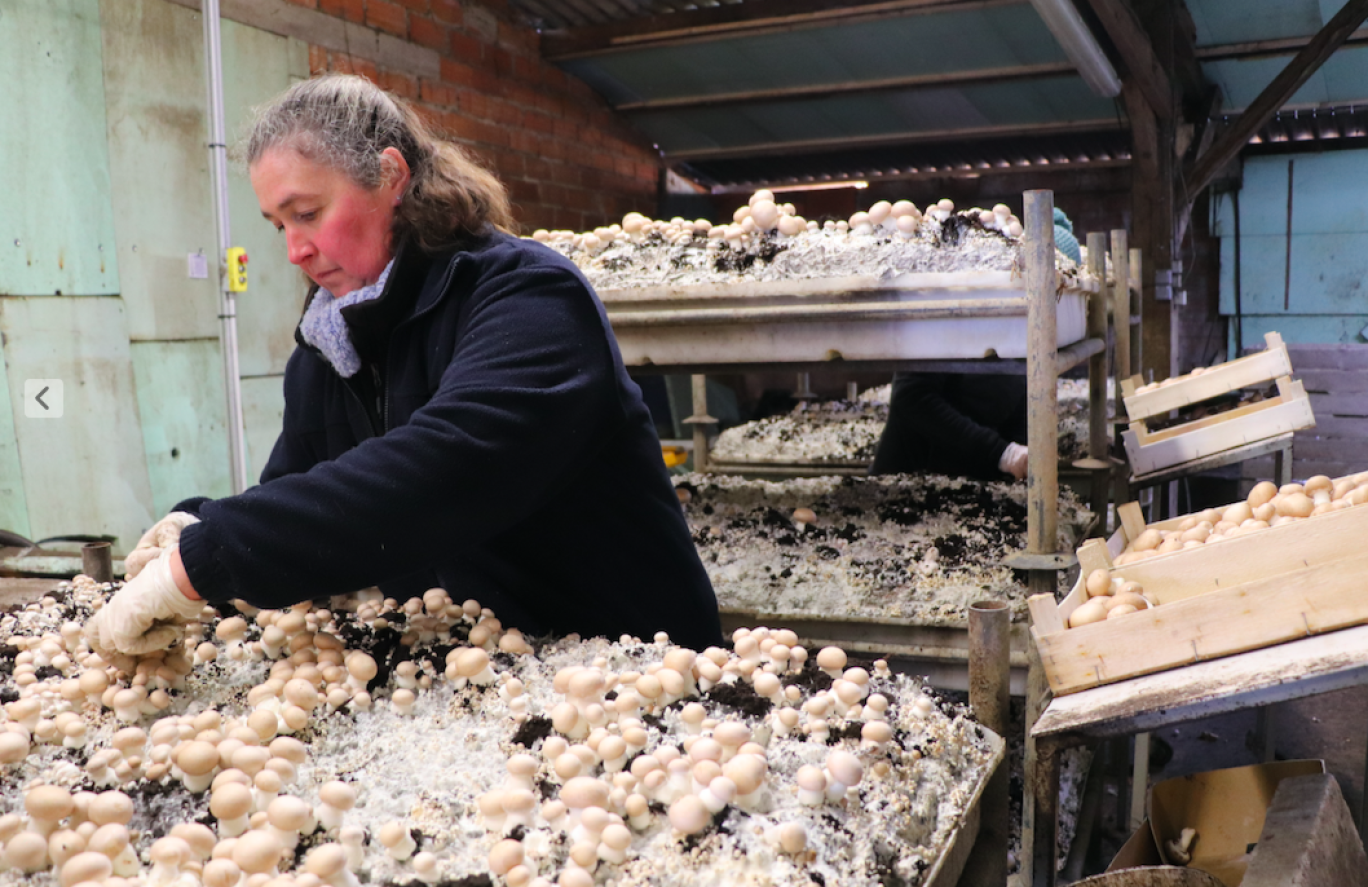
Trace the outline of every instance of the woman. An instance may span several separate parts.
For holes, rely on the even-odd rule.
[[[187,500],[139,543],[152,560],[92,621],[86,633],[99,648],[136,654],[168,645],[203,605],[238,598],[269,609],[377,585],[389,596],[404,600],[436,585],[493,609],[504,623],[530,633],[651,636],[658,630],[695,649],[721,642],[716,602],[666,473],[648,412],[624,368],[601,305],[575,265],[547,248],[503,232],[513,224],[503,187],[450,144],[434,138],[411,108],[359,77],[330,76],[298,84],[259,112],[244,151],[263,216],[283,233],[289,257],[313,282],[286,371],[284,427],[257,488],[221,500]]]

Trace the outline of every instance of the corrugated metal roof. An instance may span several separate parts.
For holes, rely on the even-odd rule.
[[[1012,169],[1009,145],[1014,141],[1063,156],[1088,137],[1099,139],[1075,163],[1125,163],[1118,104],[1090,92],[1028,0],[704,0],[688,3],[653,0],[510,0],[541,27],[559,65],[603,94],[671,159],[714,183],[763,181],[766,167],[778,181],[841,177],[856,171],[955,166],[947,155],[961,153],[963,168]],[[1223,94],[1222,114],[1236,112],[1249,104],[1309,39],[1341,8],[1342,0],[1187,0],[1202,72]],[[1288,109],[1368,104],[1368,36],[1366,31],[1332,57],[1296,94]],[[735,19],[762,14],[765,22],[738,25]],[[1099,42],[1111,53],[1111,42],[1094,22]]]

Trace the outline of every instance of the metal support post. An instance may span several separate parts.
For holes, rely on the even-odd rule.
[[[1010,723],[1010,634],[1011,614],[1009,606],[1003,601],[987,600],[972,603],[969,607],[969,701],[975,720],[1004,738]],[[981,807],[981,841],[987,840],[984,848],[991,856],[979,870],[982,876],[979,882],[985,885],[1005,885],[1007,878],[1007,852],[1010,823],[1010,779],[1008,768],[1004,765],[999,767],[986,788]]]
[[[82,546],[82,572],[98,583],[108,583],[113,581],[112,557],[112,550],[110,542],[92,542]]]
[[[691,376],[693,413],[682,422],[693,426],[693,471],[702,472],[709,470],[708,433],[708,426],[716,424],[718,420],[707,413],[707,395],[706,376],[701,374]]]

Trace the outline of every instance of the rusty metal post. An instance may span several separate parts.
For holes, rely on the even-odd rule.
[[[717,419],[707,414],[707,399],[706,376],[699,374],[691,376],[692,386],[692,414],[682,422],[693,426],[693,470],[697,472],[709,471],[708,426],[718,423]]]
[[[82,572],[97,582],[108,583],[113,581],[113,565],[111,544],[107,542],[95,542],[82,545]]]
[[[974,718],[983,725],[1005,739],[1010,725],[1010,634],[1011,612],[1007,603],[997,600],[971,602],[969,609],[969,699]],[[999,887],[1006,884],[1010,822],[1010,770],[1004,763],[990,779],[981,802],[981,827],[979,847],[990,856],[978,869],[982,877],[977,883]]]
[[[1115,380],[1114,393],[1117,416],[1122,415],[1124,409],[1120,385],[1123,378],[1128,378],[1134,373],[1131,352],[1132,337],[1131,317],[1132,303],[1130,288],[1130,257],[1127,242],[1127,232],[1123,229],[1113,229],[1111,233],[1111,254],[1113,266],[1112,308],[1115,337]]]
[[[1028,308],[1027,362],[1028,390],[1028,555],[1054,554],[1057,546],[1058,491],[1057,416],[1057,281],[1053,221],[1053,193],[1047,190],[1024,192],[1025,272]],[[1027,791],[1023,811],[1023,877],[1029,883],[1047,873],[1035,870],[1031,847],[1045,839],[1054,845],[1056,802],[1038,808],[1038,797]],[[1047,688],[1037,655],[1033,653],[1028,674],[1025,767],[1028,784],[1037,765],[1035,744],[1030,735],[1035,718],[1044,707]],[[1056,594],[1057,571],[1035,569],[1029,573],[1030,593]]]
[[[1143,311],[1142,295],[1143,285],[1142,251],[1138,248],[1130,248],[1129,253],[1129,275],[1135,289],[1130,295],[1133,316],[1142,317]],[[1142,323],[1131,327],[1131,365],[1133,374],[1141,374],[1143,365],[1142,356],[1143,337]]]
[[[1104,536],[1108,530],[1106,510],[1110,492],[1109,487],[1111,469],[1109,460],[1110,438],[1107,410],[1107,369],[1111,355],[1105,349],[1089,359],[1089,459],[1107,464],[1106,469],[1094,468],[1090,476],[1090,508],[1097,516]],[[1098,292],[1091,294],[1088,301],[1087,336],[1107,342],[1107,328],[1108,292],[1106,284],[1106,258],[1107,238],[1103,232],[1087,234],[1088,266],[1089,274],[1101,283]]]

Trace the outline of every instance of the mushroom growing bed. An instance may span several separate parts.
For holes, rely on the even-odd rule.
[[[858,466],[871,463],[888,416],[891,385],[884,385],[861,392],[854,401],[841,399],[800,403],[788,413],[752,421],[722,431],[711,446],[710,458],[729,467],[751,464],[776,464],[811,467],[818,472],[823,465]],[[1058,379],[1058,448],[1061,461],[1071,462],[1088,456],[1088,380]]]
[[[908,619],[923,625],[965,626],[967,604],[987,594],[1010,601],[1016,621],[1025,620],[1027,587],[1001,559],[1026,548],[1026,485],[924,475],[802,478],[777,482],[698,474],[674,478],[693,536],[722,608],[777,615],[808,614],[834,618]],[[1069,489],[1059,489],[1058,551],[1075,549],[1092,517]],[[796,509],[810,509],[815,520],[807,523],[794,518]]]
[[[57,884],[52,857],[62,864],[64,887],[88,871],[105,884],[258,885],[309,887],[355,883],[532,887],[600,885],[920,885],[934,877],[1002,752],[1002,742],[916,681],[830,649],[808,655],[789,632],[739,631],[727,650],[685,651],[661,636],[646,641],[567,638],[530,643],[473,602],[455,603],[436,589],[403,608],[373,599],[355,609],[260,611],[247,621],[205,614],[174,652],[137,661],[93,656],[80,638],[79,626],[113,589],[80,577],[0,620],[0,690],[8,717],[1,727],[0,839],[5,845],[0,885]],[[241,794],[251,806],[239,822],[220,794]]]

